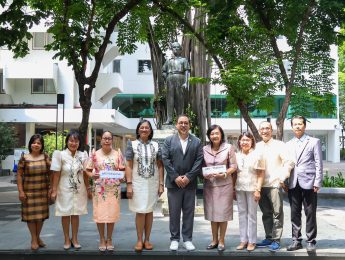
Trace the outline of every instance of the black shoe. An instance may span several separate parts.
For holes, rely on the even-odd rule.
[[[287,251],[295,251],[303,248],[302,244],[300,243],[302,242],[297,241],[293,241],[292,244],[291,244],[287,247]]]
[[[314,243],[308,242],[307,245],[306,249],[308,253],[309,252],[315,252],[316,250],[316,245]]]

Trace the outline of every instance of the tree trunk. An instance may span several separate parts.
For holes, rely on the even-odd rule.
[[[196,117],[195,123],[197,124],[198,128],[197,134],[201,140],[204,145],[206,142],[206,135],[207,129],[210,125],[210,106],[209,108],[210,90],[209,83],[205,83],[203,84],[199,83],[190,87],[190,95],[189,99],[191,103],[192,110]],[[210,77],[211,72],[205,47],[197,40],[193,38],[191,49],[191,64],[192,69],[191,76],[195,77],[208,78]],[[201,15],[200,9],[196,9],[194,16],[194,27],[195,31],[201,31],[206,21],[205,16]]]
[[[152,64],[153,77],[154,83],[154,97],[153,104],[155,112],[155,119],[156,129],[160,129],[162,125],[166,120],[166,90],[162,73],[162,67],[164,63],[164,57],[163,53],[161,49],[157,43],[151,23],[148,18],[148,43],[150,48],[150,52]]]
[[[256,126],[255,125],[250,116],[249,113],[247,105],[243,101],[239,101],[237,104],[240,110],[242,116],[245,121],[253,134],[257,142],[260,141],[261,141],[261,136],[260,136]]]

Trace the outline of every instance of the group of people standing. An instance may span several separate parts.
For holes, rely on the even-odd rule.
[[[226,143],[224,133],[220,125],[212,125],[207,132],[209,144],[203,147],[201,141],[190,133],[190,119],[185,115],[179,115],[176,124],[177,133],[166,138],[162,147],[153,140],[153,130],[149,121],[145,120],[140,121],[136,129],[136,140],[128,142],[124,158],[121,151],[112,148],[113,134],[106,130],[101,136],[101,148],[88,156],[86,152],[79,151],[81,141],[78,132],[70,132],[66,137],[65,150],[53,152],[52,161],[44,152],[44,141],[41,135],[33,135],[29,142],[29,154],[21,156],[18,167],[18,184],[19,198],[22,203],[22,221],[26,221],[31,235],[31,250],[46,246],[40,235],[44,220],[49,218],[49,203],[55,203],[55,216],[61,216],[64,236],[63,248],[67,250],[73,247],[77,250],[81,248],[78,239],[79,216],[87,213],[87,198],[93,198],[93,219],[97,225],[99,236],[99,243],[98,247],[100,251],[114,251],[112,239],[114,225],[119,219],[120,214],[121,182],[126,182],[129,209],[136,214],[135,219],[138,240],[134,246],[135,251],[152,250],[155,246],[149,241],[153,222],[153,210],[159,197],[166,186],[169,208],[170,250],[174,251],[178,250],[182,232],[183,246],[189,251],[196,250],[192,241],[197,180],[200,175],[204,183],[204,203],[205,219],[211,222],[212,239],[207,249],[225,250],[225,238],[228,221],[233,220],[233,200],[237,199],[240,227],[240,242],[236,249],[252,251],[257,247],[269,247],[270,252],[279,250],[283,226],[283,209],[281,188],[287,190],[291,207],[292,235],[293,243],[286,248],[290,251],[302,249],[301,220],[302,204],[307,218],[306,229],[308,251],[315,251],[317,193],[322,183],[322,162],[320,141],[305,134],[306,121],[304,117],[294,117],[291,122],[295,138],[286,144],[272,138],[272,125],[267,121],[260,123],[259,132],[263,140],[256,144],[253,135],[248,132],[242,133],[238,140],[238,152],[232,144]],[[257,208],[258,204],[263,214],[262,218],[266,236],[262,243],[257,243]],[[122,176],[115,178],[109,177],[109,173],[125,171]],[[224,166],[225,172],[212,171],[214,166]],[[212,169],[210,173],[202,175],[202,167]],[[166,171],[164,184],[164,167]]]

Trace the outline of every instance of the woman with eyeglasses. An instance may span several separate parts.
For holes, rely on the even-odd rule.
[[[210,143],[203,148],[205,166],[209,167],[225,165],[223,172],[212,172],[208,175],[204,175],[205,180],[204,185],[204,203],[205,219],[211,221],[212,241],[207,247],[208,250],[217,248],[218,251],[225,251],[225,238],[228,222],[233,219],[233,196],[234,184],[232,176],[236,171],[237,166],[234,148],[231,144],[226,144],[223,129],[218,125],[212,125],[207,132],[207,136],[210,142]]]
[[[82,152],[79,150],[81,139],[79,133],[75,131],[72,131],[67,134],[65,141],[65,150],[53,152],[51,168],[53,172],[53,187],[51,197],[52,200],[56,200],[55,205],[55,216],[61,216],[64,236],[64,243],[63,247],[66,251],[72,247],[76,250],[82,249],[78,240],[79,216],[87,214],[87,200],[88,196],[87,189],[89,185],[88,178],[84,171],[84,165],[86,162],[88,157],[86,152]],[[70,226],[72,230],[72,237],[70,237]]]
[[[265,163],[259,154],[255,150],[255,140],[253,134],[246,132],[239,136],[238,141],[239,152],[236,153],[238,168],[236,186],[236,193],[239,216],[240,238],[241,242],[236,249],[239,250],[247,249],[248,251],[252,251],[256,248],[257,232],[257,208],[260,197],[261,188],[264,180]]]
[[[136,252],[140,252],[144,249],[148,250],[152,250],[153,246],[150,242],[150,237],[153,220],[153,210],[157,202],[158,198],[164,191],[164,173],[163,164],[161,160],[161,152],[158,143],[151,140],[153,136],[153,130],[151,124],[148,120],[143,120],[138,123],[136,130],[136,135],[137,139],[134,141],[129,141],[126,152],[126,168],[127,194],[130,210],[136,213],[137,242],[134,248]]]
[[[44,220],[49,219],[49,209],[48,200],[50,189],[49,190],[50,182],[50,160],[48,155],[44,154],[44,140],[42,136],[37,133],[30,138],[28,146],[29,154],[22,154],[18,164],[17,179],[17,183],[19,195],[19,198],[22,204],[21,206],[22,210],[22,221],[26,222],[31,235],[31,249],[36,250],[40,247],[44,247],[47,245],[41,240],[40,235],[43,225]]]
[[[92,150],[91,159],[86,167],[86,171],[89,177],[93,179],[92,191],[93,197],[93,220],[96,222],[99,234],[99,251],[103,252],[107,250],[112,251],[115,249],[112,241],[112,236],[115,223],[119,220],[120,214],[121,187],[119,183],[124,182],[124,171],[122,176],[116,175],[121,173],[125,169],[123,157],[120,149],[116,150],[112,148],[113,142],[113,136],[111,132],[106,131],[102,133],[101,142],[101,149],[96,151]]]

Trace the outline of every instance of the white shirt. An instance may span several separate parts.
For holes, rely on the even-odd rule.
[[[263,187],[279,187],[280,183],[290,176],[290,170],[294,167],[293,156],[289,151],[285,143],[281,141],[272,139],[266,142],[262,141],[256,144],[256,149],[258,153],[262,154],[266,163],[265,178],[263,185]]]
[[[180,142],[182,147],[183,153],[184,154],[185,154],[187,145],[188,143],[189,135],[184,139],[183,140],[179,134],[179,136]]]

